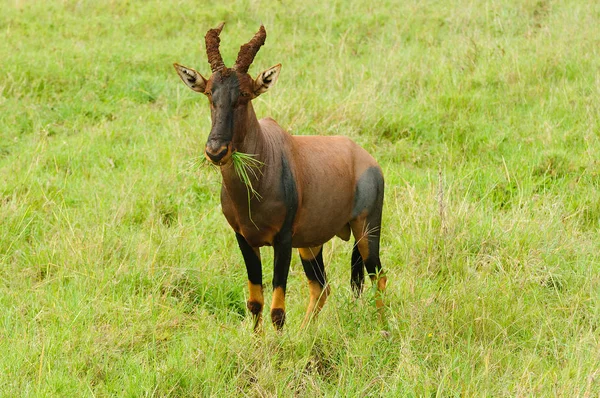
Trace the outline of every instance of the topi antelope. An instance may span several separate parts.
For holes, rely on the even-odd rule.
[[[249,292],[247,306],[254,319],[254,330],[260,329],[264,300],[260,246],[274,246],[273,294],[271,308],[271,320],[277,330],[281,329],[285,321],[285,292],[293,247],[297,248],[308,280],[310,300],[302,326],[321,310],[329,293],[322,255],[322,245],[336,235],[347,241],[353,233],[355,240],[351,260],[351,285],[356,296],[361,295],[365,267],[378,292],[376,307],[381,310],[383,305],[382,298],[387,279],[382,270],[379,255],[380,233],[384,192],[384,181],[381,169],[372,156],[348,138],[340,136],[291,136],[271,118],[257,119],[251,101],[274,85],[279,75],[281,64],[270,67],[253,80],[247,72],[255,56],[267,37],[263,25],[250,41],[242,46],[232,69],[225,66],[219,49],[221,25],[206,32],[205,43],[212,74],[207,80],[195,70],[175,63],[174,67],[182,80],[191,89],[207,96],[210,104],[212,125],[205,148],[205,155],[210,162],[219,166],[222,177],[221,201],[223,214],[234,231],[247,268]],[[250,176],[255,195],[249,198],[246,185],[235,172],[232,157],[236,151],[252,155],[263,164],[261,172]]]

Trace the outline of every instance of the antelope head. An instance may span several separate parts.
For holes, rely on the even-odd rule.
[[[205,79],[202,75],[195,70],[175,63],[174,67],[184,83],[194,91],[205,94],[209,98],[211,112],[212,126],[205,148],[205,155],[210,162],[221,166],[229,162],[232,154],[236,149],[236,144],[242,141],[248,126],[245,125],[248,119],[247,115],[251,108],[250,101],[268,90],[276,81],[280,72],[281,64],[276,65],[260,73],[254,80],[247,72],[256,55],[266,38],[266,31],[262,25],[252,39],[241,47],[234,65],[230,68],[226,67],[219,50],[220,35],[224,22],[217,27],[209,30],[205,37],[206,50],[212,73],[209,79]]]

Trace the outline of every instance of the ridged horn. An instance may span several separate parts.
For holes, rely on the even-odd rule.
[[[208,61],[211,67],[213,73],[221,70],[225,67],[219,48],[220,40],[219,35],[221,32],[224,25],[224,21],[215,28],[208,31],[205,36],[206,51],[208,57]]]
[[[249,67],[252,63],[255,57],[261,46],[265,43],[266,35],[266,31],[262,23],[259,30],[249,42],[241,46],[233,69],[241,73],[247,73]]]

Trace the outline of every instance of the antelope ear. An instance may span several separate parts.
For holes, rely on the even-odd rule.
[[[281,68],[281,64],[278,64],[260,73],[254,82],[254,95],[257,96],[267,91],[277,80]]]
[[[193,69],[174,63],[174,66],[179,76],[186,85],[194,91],[202,93],[205,93],[206,86],[207,80],[203,76]]]

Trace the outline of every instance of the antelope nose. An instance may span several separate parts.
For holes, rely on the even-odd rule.
[[[230,150],[230,144],[220,145],[216,142],[212,141],[208,142],[205,148],[205,154],[208,159],[215,164],[219,164],[223,159],[228,154]]]

